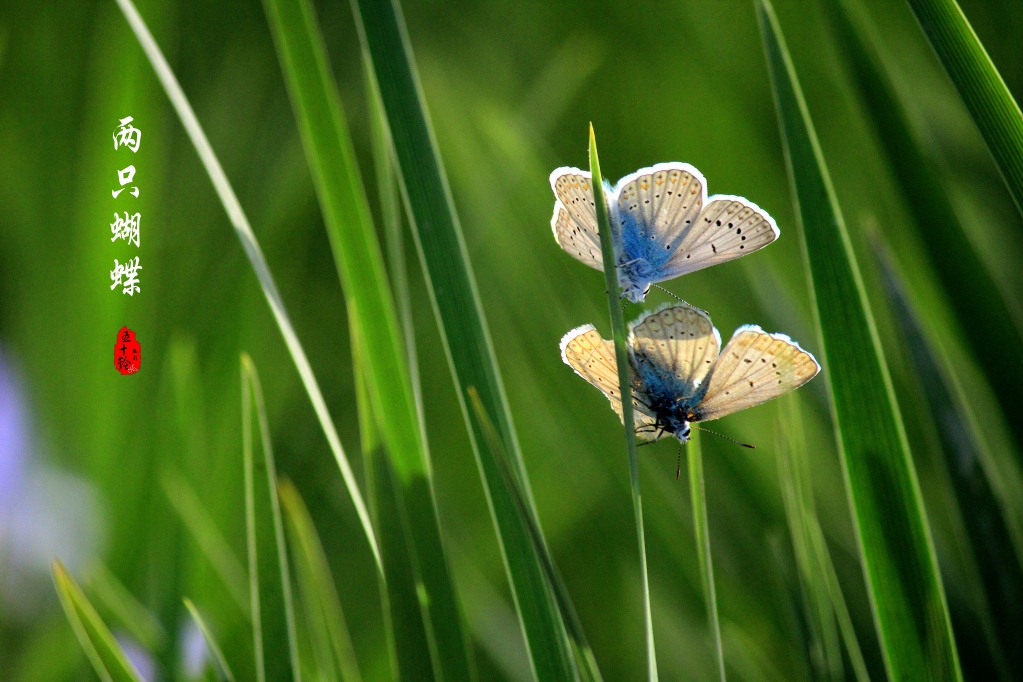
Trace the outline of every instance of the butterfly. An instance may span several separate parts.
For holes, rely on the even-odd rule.
[[[683,443],[688,440],[692,423],[712,420],[767,401],[796,389],[814,377],[821,369],[814,357],[785,335],[767,333],[753,324],[739,327],[720,354],[721,338],[706,312],[687,305],[676,304],[663,306],[643,315],[630,325],[628,345],[636,435],[651,441],[673,436]],[[623,418],[615,351],[612,341],[603,339],[592,325],[584,325],[566,333],[561,342],[562,360],[608,397],[614,410]]]
[[[756,205],[741,197],[728,195],[706,196],[705,179],[699,171],[689,164],[672,162],[641,169],[624,177],[613,187],[604,183],[622,297],[634,303],[642,302],[652,285],[716,264],[726,262],[762,248],[777,239],[780,233],[773,219]],[[583,263],[599,270],[603,267],[590,172],[563,166],[549,176],[556,200],[551,224],[557,243],[568,253]]]

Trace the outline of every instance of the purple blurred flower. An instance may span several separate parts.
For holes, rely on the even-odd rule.
[[[21,489],[28,455],[27,427],[20,383],[9,366],[5,354],[0,349],[0,517],[13,506],[13,500],[17,493]]]
[[[116,633],[115,639],[141,679],[145,682],[153,682],[157,679],[156,670],[156,664],[151,654],[135,640],[126,634],[120,633]]]

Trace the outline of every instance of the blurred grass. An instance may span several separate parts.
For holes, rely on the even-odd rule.
[[[228,664],[220,646],[216,640],[210,628],[193,602],[186,597],[184,601],[185,606],[190,616],[202,634],[203,640],[210,653],[221,676],[230,682],[234,682],[235,678],[233,672]]]
[[[52,567],[55,585],[66,614],[95,671],[104,682],[138,682],[140,678],[109,630],[94,609],[77,584],[58,559],[54,559]]]
[[[97,558],[154,615],[187,594],[200,605],[238,679],[254,679],[251,626],[207,553],[163,496],[163,471],[179,472],[235,558],[245,553],[237,358],[247,350],[260,366],[277,466],[301,491],[320,536],[365,680],[392,678],[374,559],[321,425],[230,221],[139,46],[113,3],[86,0],[64,6],[7,2],[0,13],[0,35],[6,36],[0,83],[0,354],[21,379],[16,401],[27,409],[31,466],[61,467],[59,477],[21,485],[37,503],[15,502],[44,551],[62,554],[75,576],[89,574],[74,556]],[[706,173],[711,191],[746,195],[775,216],[783,236],[770,250],[692,275],[668,287],[711,312],[720,328],[751,322],[786,332],[820,357],[754,8],[747,2],[679,3],[625,12],[614,3],[429,3],[407,0],[402,7],[431,119],[515,425],[533,509],[602,675],[611,680],[645,679],[644,617],[628,475],[622,466],[620,427],[600,395],[586,395],[556,353],[563,332],[606,315],[601,277],[557,250],[549,233],[551,168],[586,163],[582,132],[591,119],[601,134],[601,161],[609,178],[661,160],[689,161]],[[139,2],[139,7],[181,82],[250,221],[346,451],[357,452],[359,440],[349,323],[329,240],[261,3]],[[914,309],[956,401],[958,415],[992,458],[973,460],[962,481],[1008,481],[980,462],[1018,461],[1019,416],[992,390],[984,366],[1013,363],[962,316],[989,303],[971,295],[948,307],[950,289],[976,291],[981,276],[956,249],[920,242],[936,226],[915,224],[913,198],[899,179],[824,3],[775,2],[838,195],[851,227],[872,216],[896,256]],[[734,678],[810,680],[798,581],[774,455],[776,410],[765,406],[722,420],[717,429],[759,447],[749,452],[707,437],[702,443],[726,667]],[[481,679],[525,680],[532,674],[501,551],[419,259],[408,259],[408,295],[439,514]],[[884,37],[882,65],[945,189],[963,233],[1015,320],[1021,319],[1023,223],[979,133],[906,3],[863,3],[863,19]],[[676,449],[665,445],[640,452],[654,634],[662,679],[716,679],[715,654],[708,640],[688,489],[673,482]],[[26,562],[0,567],[0,668],[17,680],[65,682],[93,675],[46,579],[33,569],[3,516],[0,554]],[[860,566],[823,381],[793,395],[800,409],[819,526],[872,680],[886,677]],[[909,424],[918,411],[954,435],[953,422],[922,401],[903,410],[928,509],[964,671],[989,653],[980,629],[959,623],[973,609],[957,552],[977,541],[930,500],[946,500],[926,428]],[[146,135],[135,162],[141,183],[143,293],[127,301],[103,284],[118,248],[108,243],[111,178],[126,159],[107,145],[118,118],[131,114]],[[380,204],[368,163],[374,159],[362,53],[347,3],[315,3],[373,213]],[[1017,101],[1021,94],[1023,6],[1006,0],[963,0],[961,6]],[[917,373],[898,327],[882,313],[890,304],[863,229],[850,232],[900,400]],[[41,508],[58,518],[78,495],[69,474],[103,507],[99,545],[32,511]],[[110,370],[110,335],[125,324],[138,332],[147,356],[142,372],[126,380]],[[994,513],[960,502],[966,530]],[[352,481],[368,492],[362,457],[353,457]],[[1023,593],[1010,576],[985,587]],[[650,63],[651,50],[681,57]],[[392,232],[385,261],[394,277]],[[1011,548],[981,543],[994,557]]]
[[[800,231],[824,353],[823,365],[832,395],[835,425],[866,578],[889,676],[900,680],[924,673],[930,679],[962,680],[962,675],[931,534],[905,429],[863,281],[813,124],[776,15],[768,0],[760,0],[758,8],[794,196],[800,215]]]
[[[241,358],[243,458],[245,483],[249,593],[256,675],[258,681],[300,682],[302,678],[299,658],[289,565],[284,542],[284,531],[278,496],[278,484],[262,388],[253,363],[246,354]],[[255,454],[254,443],[258,443],[262,456]]]

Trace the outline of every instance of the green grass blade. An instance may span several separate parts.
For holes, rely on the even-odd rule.
[[[348,307],[353,344],[370,351],[360,354],[359,366],[377,428],[402,493],[394,501],[403,507],[398,512],[409,521],[407,536],[401,545],[420,581],[419,590],[425,592],[423,616],[440,676],[452,679],[470,679],[472,666],[468,639],[450,574],[434,501],[427,447],[406,358],[405,344],[369,208],[337,89],[329,69],[327,53],[309,0],[265,0],[266,9],[317,192]]]
[[[844,641],[857,682],[869,682],[869,675],[838,579],[819,525],[798,399],[789,395],[779,405],[782,412],[776,439],[776,458],[784,509],[794,549],[807,619],[816,641],[816,652],[812,651],[811,659],[820,679],[841,679],[843,666],[839,637]]]
[[[716,666],[719,679],[723,682],[726,678],[720,620],[719,620],[712,559],[707,511],[703,463],[699,432],[695,429],[691,431],[690,440],[686,447],[690,491],[699,565],[708,625],[710,630],[714,649]]]
[[[130,591],[102,564],[97,564],[90,573],[86,585],[93,595],[97,604],[112,617],[141,645],[149,651],[158,651],[166,645],[167,635],[158,619],[132,595]]]
[[[344,682],[361,682],[362,678],[339,597],[334,584],[327,558],[308,510],[294,485],[285,479],[278,487],[296,571],[296,577],[302,601],[305,608],[311,638],[327,644],[326,651],[333,657],[329,667],[332,672],[335,666]]]
[[[527,526],[537,553],[541,560],[549,587],[560,608],[563,615],[582,679],[588,682],[600,682],[602,678],[593,653],[566,588],[544,542],[541,530],[530,513],[528,503],[507,463],[507,457],[503,456],[498,458],[503,476],[520,512],[522,520]],[[503,455],[503,446],[495,428],[486,416],[478,393],[474,387],[470,387],[468,393],[472,409],[480,420],[484,429],[484,434],[492,448]]]
[[[961,613],[956,628],[970,628],[961,636],[972,637],[979,630],[989,651],[985,657],[994,668],[975,672],[969,677],[990,676],[999,673],[1001,679],[1011,679],[1009,670],[1023,667],[1023,654],[1017,645],[1016,633],[1023,631],[1023,616],[1015,586],[1023,583],[1023,573],[1014,548],[1013,525],[1012,506],[1001,504],[999,492],[1016,487],[1017,492],[1010,504],[1019,505],[1018,473],[1002,470],[992,476],[991,454],[981,441],[972,419],[960,406],[969,401],[953,378],[958,368],[949,364],[934,348],[924,331],[924,321],[912,301],[893,254],[881,241],[879,234],[872,244],[881,270],[885,293],[891,301],[893,316],[919,383],[922,400],[931,416],[932,440],[938,442],[936,458],[945,460],[933,468],[947,493],[941,501],[946,525],[950,527],[945,554],[959,565],[958,591],[966,596],[973,621],[965,625]]]
[[[993,274],[978,254],[969,238],[949,193],[949,188],[938,172],[884,68],[881,53],[883,42],[847,1],[833,6],[835,23],[862,97],[915,218],[919,241],[930,262],[932,271],[942,273],[938,281],[949,301],[949,307],[961,331],[1007,414],[1023,412],[1023,364],[1004,360],[1023,356],[1023,332]],[[1013,422],[1017,440],[1023,439],[1023,420]]]
[[[246,216],[197,118],[160,49],[131,0],[116,0],[152,65],[202,162],[227,213],[258,280],[311,402],[338,466],[375,558],[379,565],[379,552],[366,506],[328,410],[323,395],[290,319],[267,263]]]
[[[908,0],[910,5],[931,45],[952,81],[983,137],[1019,210],[1023,214],[1023,114],[970,24],[955,0]]]
[[[838,443],[872,607],[888,673],[892,679],[916,678],[923,675],[935,680],[962,680],[961,673],[936,557],[914,467],[893,389],[857,264],[808,111],[774,12],[767,0],[759,0],[758,12],[800,227],[804,256],[808,265],[816,317],[822,343],[825,373],[830,387]]]
[[[184,477],[178,472],[168,469],[161,475],[161,484],[164,492],[183,524],[221,580],[232,598],[246,618],[250,618],[248,590],[248,579],[245,568],[207,510],[199,496]]]
[[[620,387],[631,387],[627,343],[627,331],[624,320],[613,247],[613,242],[594,132],[591,123],[589,134],[589,158],[597,221],[599,229],[606,288],[607,292]],[[648,679],[652,682],[658,679],[654,641],[646,555],[646,551],[632,400],[623,399],[621,403],[638,542],[644,604],[644,614]],[[720,650],[720,634],[718,630],[716,640]],[[627,389],[621,388],[622,396],[626,395]]]
[[[140,676],[130,663],[110,632],[77,584],[58,559],[54,559],[51,566],[55,585],[63,608],[81,645],[99,677],[104,682],[141,682]]]
[[[223,653],[222,649],[213,635],[211,629],[194,604],[188,597],[183,600],[186,608],[202,635],[205,643],[216,665],[220,677],[230,682],[234,682],[235,677]]]
[[[295,630],[295,622],[287,557],[284,542],[284,533],[277,493],[276,474],[263,396],[257,372],[250,358],[242,354],[243,449],[250,598],[257,677],[258,682],[300,682],[301,676]],[[262,455],[259,459],[254,456],[252,412],[256,413]]]
[[[558,606],[547,589],[542,567],[526,528],[519,519],[513,496],[502,480],[496,452],[487,445],[479,419],[468,409],[467,387],[476,386],[486,414],[499,433],[510,464],[528,500],[531,515],[536,516],[518,443],[513,429],[504,392],[460,228],[428,118],[399,6],[391,0],[354,0],[353,7],[362,40],[380,93],[398,176],[446,352],[455,377],[456,388],[482,476],[535,675],[542,679],[561,680],[574,678],[571,648]]]

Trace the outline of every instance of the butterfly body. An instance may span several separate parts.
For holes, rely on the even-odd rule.
[[[697,169],[685,163],[663,163],[625,176],[613,187],[604,183],[619,283],[623,298],[635,303],[642,302],[651,285],[719,263],[734,259],[767,245],[778,237],[779,232],[772,218],[756,205],[740,197],[725,195],[706,196],[706,181]],[[554,170],[550,179],[556,198],[552,227],[556,240],[563,249],[578,260],[598,270],[603,269],[590,173],[567,167]]]
[[[666,305],[643,315],[630,326],[628,346],[636,434],[651,441],[672,436],[684,443],[688,440],[692,423],[711,420],[766,401],[798,388],[816,375],[820,368],[813,356],[784,335],[767,333],[752,325],[740,327],[722,351],[720,336],[705,312],[685,304]],[[613,342],[602,339],[592,325],[585,325],[567,333],[561,343],[563,360],[581,376],[605,394],[621,418],[622,408]]]

